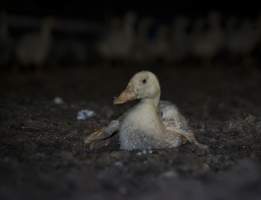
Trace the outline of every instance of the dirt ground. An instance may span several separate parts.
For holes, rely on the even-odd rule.
[[[149,68],[101,67],[97,68],[88,66],[84,68],[51,70],[38,73],[19,73],[1,72],[0,81],[0,200],[11,199],[74,199],[78,200],[87,199],[136,199],[140,200],[175,199],[185,200],[226,199],[234,200],[247,199],[261,199],[261,97],[261,71],[251,67],[245,69],[241,67],[203,68],[180,68],[164,67],[150,69],[158,75],[162,88],[162,99],[172,100],[187,118],[197,137],[200,142],[209,146],[209,152],[205,152],[190,144],[186,144],[176,149],[162,150],[155,150],[151,153],[119,151],[116,137],[112,141],[111,145],[91,152],[83,143],[83,138],[95,129],[105,125],[111,120],[126,110],[130,105],[116,106],[112,105],[112,98],[118,95],[126,85],[129,78],[137,71]],[[96,112],[96,116],[86,121],[80,121],[76,119],[77,112],[82,109],[90,109]],[[64,104],[58,105],[52,100],[57,96],[63,98]]]

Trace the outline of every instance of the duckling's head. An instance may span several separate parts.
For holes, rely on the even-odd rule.
[[[157,105],[160,97],[160,87],[159,82],[156,76],[156,75],[149,71],[142,71],[137,73],[130,79],[130,80],[127,86],[124,91],[120,94],[120,96],[114,99],[114,104],[122,104],[132,100],[141,99],[151,99],[156,101]]]

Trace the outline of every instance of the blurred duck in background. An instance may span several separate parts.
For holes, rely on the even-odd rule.
[[[171,57],[172,61],[179,63],[184,61],[184,60],[188,58],[190,51],[191,44],[190,35],[188,34],[188,30],[189,22],[188,18],[187,18],[180,16],[181,17],[177,17],[172,26],[172,34],[170,42],[171,46],[170,48],[171,52]]]
[[[8,28],[8,20],[5,12],[2,11],[0,15],[0,64],[2,67],[3,68],[7,68],[10,63],[13,50],[13,41],[11,37],[10,36]]]
[[[63,66],[67,66],[73,64],[81,65],[86,63],[88,58],[87,57],[88,55],[86,45],[85,47],[84,42],[70,39],[64,39],[62,40],[53,42],[51,52],[49,56],[48,55],[50,64],[55,65]]]
[[[148,17],[144,17],[146,18],[141,18],[137,24],[137,28],[135,32],[134,43],[132,47],[131,53],[131,57],[134,61],[139,62],[145,62],[145,63],[151,60],[152,59],[151,50],[151,46],[150,29],[152,28],[153,24],[153,19]]]
[[[130,58],[130,55],[133,43],[135,31],[134,27],[136,19],[136,15],[135,14],[130,12],[125,15],[123,19],[116,17],[113,18],[110,23],[111,23],[107,31],[104,36],[98,44],[97,49],[102,58],[109,60],[115,60],[113,59],[122,60],[126,60]]]
[[[211,65],[215,57],[220,53],[224,46],[224,35],[223,31],[221,27],[221,19],[219,14],[214,12],[208,15],[207,22],[207,29],[204,28],[204,22],[200,21],[196,25],[199,27],[196,27],[195,35],[193,38],[193,52],[194,56],[198,57],[201,61],[208,65]]]
[[[261,33],[261,21],[259,17],[256,23],[246,19],[241,20],[239,24],[238,20],[234,17],[231,17],[226,24],[226,45],[228,52],[233,60],[241,61],[245,64],[247,64],[252,63],[253,59],[252,54],[256,48],[257,48],[260,43]]]
[[[155,61],[165,62],[164,63],[171,61],[171,51],[170,46],[171,48],[170,41],[170,32],[168,26],[164,25],[161,25],[156,32],[156,36],[153,41],[153,44],[151,48],[153,59]]]
[[[16,47],[16,58],[19,64],[25,67],[32,66],[36,68],[41,68],[46,64],[49,52],[51,47],[52,41],[52,37],[51,33],[54,22],[52,18],[48,17],[43,20],[43,21],[41,29],[37,32],[27,34],[24,36],[22,36]]]

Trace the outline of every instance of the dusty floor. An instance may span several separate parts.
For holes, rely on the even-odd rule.
[[[139,152],[126,152],[118,150],[117,139],[110,146],[94,151],[89,151],[83,144],[83,138],[93,130],[108,123],[108,121],[126,110],[131,105],[119,106],[112,106],[112,97],[116,96],[125,86],[131,75],[140,69],[119,67],[111,68],[102,67],[98,68],[55,70],[38,74],[24,73],[19,75],[6,72],[1,73],[0,82],[0,199],[98,199],[171,199],[182,199],[186,200],[195,199],[260,199],[261,193],[261,97],[260,89],[261,83],[261,71],[253,68],[213,68],[208,70],[201,68],[183,68],[178,69],[170,68],[152,69],[159,77],[162,87],[162,98],[174,101],[188,119],[200,142],[210,146],[209,152],[203,152],[191,144],[187,144],[177,149],[153,151],[150,155]],[[77,121],[76,116],[78,111],[85,108],[94,110],[97,114],[94,118],[84,121]],[[60,105],[54,104],[53,99],[57,96],[62,97],[66,103]]]

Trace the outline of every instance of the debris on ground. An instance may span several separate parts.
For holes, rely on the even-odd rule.
[[[56,96],[58,97],[53,98],[55,99],[53,100],[55,104],[59,105],[64,104],[64,100],[60,97]]]
[[[87,120],[95,116],[95,112],[91,110],[85,109],[84,110],[80,110],[77,115],[77,120]]]

